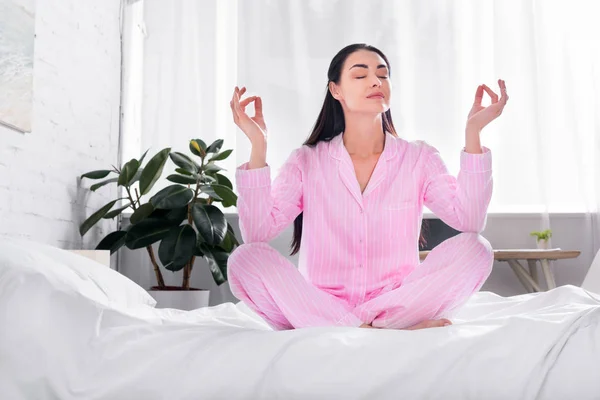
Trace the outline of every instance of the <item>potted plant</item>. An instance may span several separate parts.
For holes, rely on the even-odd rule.
[[[147,151],[138,159],[132,159],[119,168],[87,172],[80,178],[103,179],[112,174],[116,175],[91,186],[92,192],[112,182],[122,186],[126,195],[110,202],[94,213],[81,224],[79,232],[82,236],[100,220],[115,218],[128,209],[133,210],[128,227],[108,233],[95,248],[109,250],[111,254],[124,246],[132,250],[146,248],[155,273],[157,285],[150,288],[149,292],[157,301],[157,307],[192,309],[208,305],[209,291],[190,287],[190,278],[196,257],[201,257],[206,260],[216,283],[220,285],[227,281],[227,258],[239,243],[232,228],[219,208],[213,204],[219,202],[225,207],[236,206],[237,200],[232,184],[225,176],[219,173],[222,169],[214,162],[226,159],[233,150],[220,151],[224,141],[220,139],[207,146],[201,139],[192,139],[189,144],[190,152],[199,159],[199,163],[187,155],[165,148],[156,154],[142,167]],[[141,200],[148,193],[161,176],[168,157],[177,167],[174,173],[165,178],[174,183],[156,193],[146,203]],[[183,270],[182,286],[166,286],[158,262],[165,268],[173,272]],[[151,246],[159,241],[158,261]],[[125,200],[125,204],[113,209],[119,200]]]
[[[540,231],[534,231],[529,234],[532,236],[536,236],[537,248],[540,249],[548,249],[548,240],[552,235],[552,233],[550,229],[539,232]]]

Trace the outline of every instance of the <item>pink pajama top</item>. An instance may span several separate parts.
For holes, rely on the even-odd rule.
[[[249,170],[247,162],[236,168],[237,204],[242,238],[245,243],[268,242],[290,225],[299,214],[303,212],[303,228],[298,267],[303,276],[319,288],[355,304],[363,302],[367,297],[404,277],[420,264],[418,242],[421,226],[423,205],[427,207],[446,224],[462,232],[480,232],[484,229],[493,186],[491,151],[482,145],[483,154],[471,154],[462,149],[460,155],[460,170],[457,177],[450,175],[437,149],[423,141],[407,141],[386,132],[384,149],[376,165],[366,188],[361,192],[352,161],[340,134],[328,142],[319,142],[314,148],[304,145],[292,152],[272,183],[270,166]]]

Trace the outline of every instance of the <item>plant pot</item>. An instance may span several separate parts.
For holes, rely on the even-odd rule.
[[[189,290],[185,290],[177,286],[166,286],[162,289],[157,286],[153,286],[148,292],[157,301],[156,308],[173,308],[187,311],[209,306],[209,300],[210,290],[206,290],[194,288],[190,288]]]
[[[540,249],[548,249],[548,240],[546,239],[541,239],[537,241],[537,248]]]

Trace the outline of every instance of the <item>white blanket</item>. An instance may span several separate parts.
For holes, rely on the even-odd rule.
[[[488,292],[477,293],[460,312],[451,327],[411,331],[347,328],[311,328],[274,332],[255,314],[240,302],[186,312],[172,309],[156,309],[146,305],[134,307],[102,304],[79,293],[55,290],[41,274],[0,289],[0,392],[5,399],[111,399],[286,399],[600,399],[600,297],[573,286],[564,286],[548,292],[504,298]]]

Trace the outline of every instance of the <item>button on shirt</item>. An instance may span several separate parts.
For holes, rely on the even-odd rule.
[[[313,146],[304,145],[292,152],[272,183],[270,166],[249,170],[247,162],[236,168],[237,203],[241,233],[244,243],[268,242],[289,226],[301,212],[303,217],[303,226],[298,269],[305,278],[318,287],[353,304],[358,304],[400,280],[420,264],[418,242],[420,232],[423,206],[427,207],[446,224],[462,232],[480,232],[484,229],[493,186],[491,151],[482,145],[483,154],[471,154],[462,149],[460,153],[460,170],[457,177],[450,175],[436,148],[424,141],[408,141],[386,132],[384,149],[362,194],[352,161],[343,143],[343,133]]]

